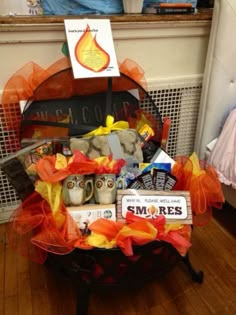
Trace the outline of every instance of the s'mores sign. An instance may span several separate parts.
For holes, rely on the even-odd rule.
[[[167,223],[172,223],[176,222],[184,224],[192,224],[192,213],[190,199],[190,195],[188,191],[158,191],[142,190],[129,189],[125,190],[118,190],[117,197],[117,221],[124,221],[128,211],[138,216],[149,219],[154,219],[160,215],[165,216]]]

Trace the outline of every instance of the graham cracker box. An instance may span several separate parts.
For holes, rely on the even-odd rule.
[[[77,224],[81,230],[87,229],[91,223],[95,221],[100,218],[105,218],[111,220],[116,221],[116,205],[114,204],[101,205],[99,204],[86,204],[84,205],[71,207],[67,207],[67,209],[69,213]]]

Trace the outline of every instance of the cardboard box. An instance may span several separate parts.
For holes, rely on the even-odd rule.
[[[85,205],[73,207],[67,207],[67,209],[72,217],[78,225],[81,230],[86,229],[93,222],[100,218],[105,218],[111,220],[116,221],[116,205],[114,204],[103,205],[95,204],[87,204]]]

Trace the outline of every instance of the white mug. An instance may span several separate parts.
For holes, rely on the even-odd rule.
[[[100,204],[111,204],[115,202],[116,198],[117,187],[116,186],[116,175],[114,174],[97,174],[96,176],[95,174],[94,189],[94,197],[96,202]]]
[[[87,179],[85,175],[76,174],[75,174],[68,176],[63,182],[62,193],[62,197],[65,205],[68,206],[78,206],[83,204],[87,201],[90,200],[93,195],[93,182],[92,178],[88,178]]]

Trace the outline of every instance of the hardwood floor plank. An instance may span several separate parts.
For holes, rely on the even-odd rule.
[[[208,307],[212,314],[224,314],[223,311],[225,304],[225,299],[227,295],[224,291],[224,288],[218,287],[217,282],[216,284],[216,279],[207,269],[205,270],[205,274],[204,283],[200,286],[196,286],[195,290],[196,290],[201,297],[201,298]]]
[[[235,303],[232,302],[226,305],[225,306],[223,313],[224,312],[223,314],[228,315],[236,314],[236,308]]]
[[[4,298],[5,278],[5,225],[0,225],[0,314],[4,314],[4,302],[3,304]]]
[[[4,291],[5,297],[17,296],[17,269],[16,258],[16,254],[7,244],[5,251],[5,287]]]
[[[189,285],[192,286],[192,281],[189,276],[184,269],[182,265],[182,263],[180,263],[167,274],[162,278],[154,280],[149,284],[150,288],[150,297],[152,297],[154,303],[150,303],[150,307],[154,307],[156,305],[163,305],[168,303],[179,297]]]
[[[198,293],[194,288],[191,288],[185,291],[185,298],[187,299],[188,303],[190,303],[195,310],[197,312],[195,313],[201,315],[199,314],[209,315],[211,314],[210,310],[209,310],[207,305]]]
[[[64,290],[64,286],[62,283],[61,279],[57,276],[55,276],[53,272],[51,272],[46,269],[45,270],[46,280],[48,292],[48,295],[50,303],[50,312],[56,314],[61,315],[63,314],[61,304],[64,304],[64,300],[68,299],[67,298],[67,293],[65,297],[61,295],[61,291]],[[68,292],[66,287],[64,292]]]
[[[120,315],[121,314],[139,314],[141,311],[144,315],[149,309],[149,305],[147,296],[149,293],[148,289],[148,285],[143,287],[138,290],[124,290],[116,288],[109,288],[101,289],[96,289],[96,291],[92,292],[90,299],[89,311],[89,315],[102,314],[104,311],[104,314]],[[144,305],[143,300],[144,298],[146,302]]]
[[[61,275],[55,274],[49,270],[45,269],[46,279],[47,283],[48,295],[50,303],[50,314],[56,314],[60,315],[75,314],[76,306],[76,293],[74,288],[70,281],[68,279],[64,279]]]
[[[2,314],[7,315],[18,315],[18,296],[16,295],[14,296],[9,296],[5,297],[4,301],[5,307],[5,312]]]
[[[29,275],[30,271],[30,260],[28,258],[20,256],[21,255],[16,255],[17,271],[17,273],[28,273]]]
[[[5,311],[5,299],[2,297],[0,297],[0,314],[3,315],[4,315]]]
[[[47,284],[45,270],[46,267],[43,265],[33,262],[30,261],[29,267],[30,271],[31,285],[32,290],[40,290],[40,289],[44,290],[47,286]]]
[[[203,234],[202,231],[196,231],[192,249],[190,250],[193,260],[193,262],[197,261],[200,267],[206,272],[216,278],[219,283],[219,287],[226,292],[232,292],[236,287],[236,255],[234,251],[236,247],[236,240],[230,235],[221,231],[218,227],[218,224],[214,222],[214,223],[210,225],[209,230],[205,229]],[[221,237],[217,236],[221,233]],[[198,259],[201,257],[203,259]]]
[[[138,315],[158,315],[156,314],[161,315],[167,315],[166,311],[164,307],[165,306],[159,305],[156,306],[151,308],[147,311],[146,312],[142,312]],[[177,314],[171,313],[169,314],[175,315]]]
[[[183,315],[182,312],[179,311],[175,302],[173,301],[175,300],[170,300],[172,301],[169,301],[163,305],[163,309],[164,308],[166,312],[165,314],[167,315],[171,314],[172,315]]]
[[[199,315],[196,310],[194,306],[192,306],[192,305],[186,297],[185,294],[183,294],[174,299],[174,303],[176,304],[177,308],[177,309],[181,315]]]
[[[54,315],[51,312],[50,306],[50,302],[48,297],[48,293],[47,289],[41,289],[39,290],[35,290],[32,292],[32,296],[33,314],[36,315]],[[54,314],[55,315],[55,312]]]
[[[31,290],[30,276],[29,273],[24,273],[20,272],[22,273],[18,273],[17,280],[18,278],[18,315],[33,315],[32,299]]]

